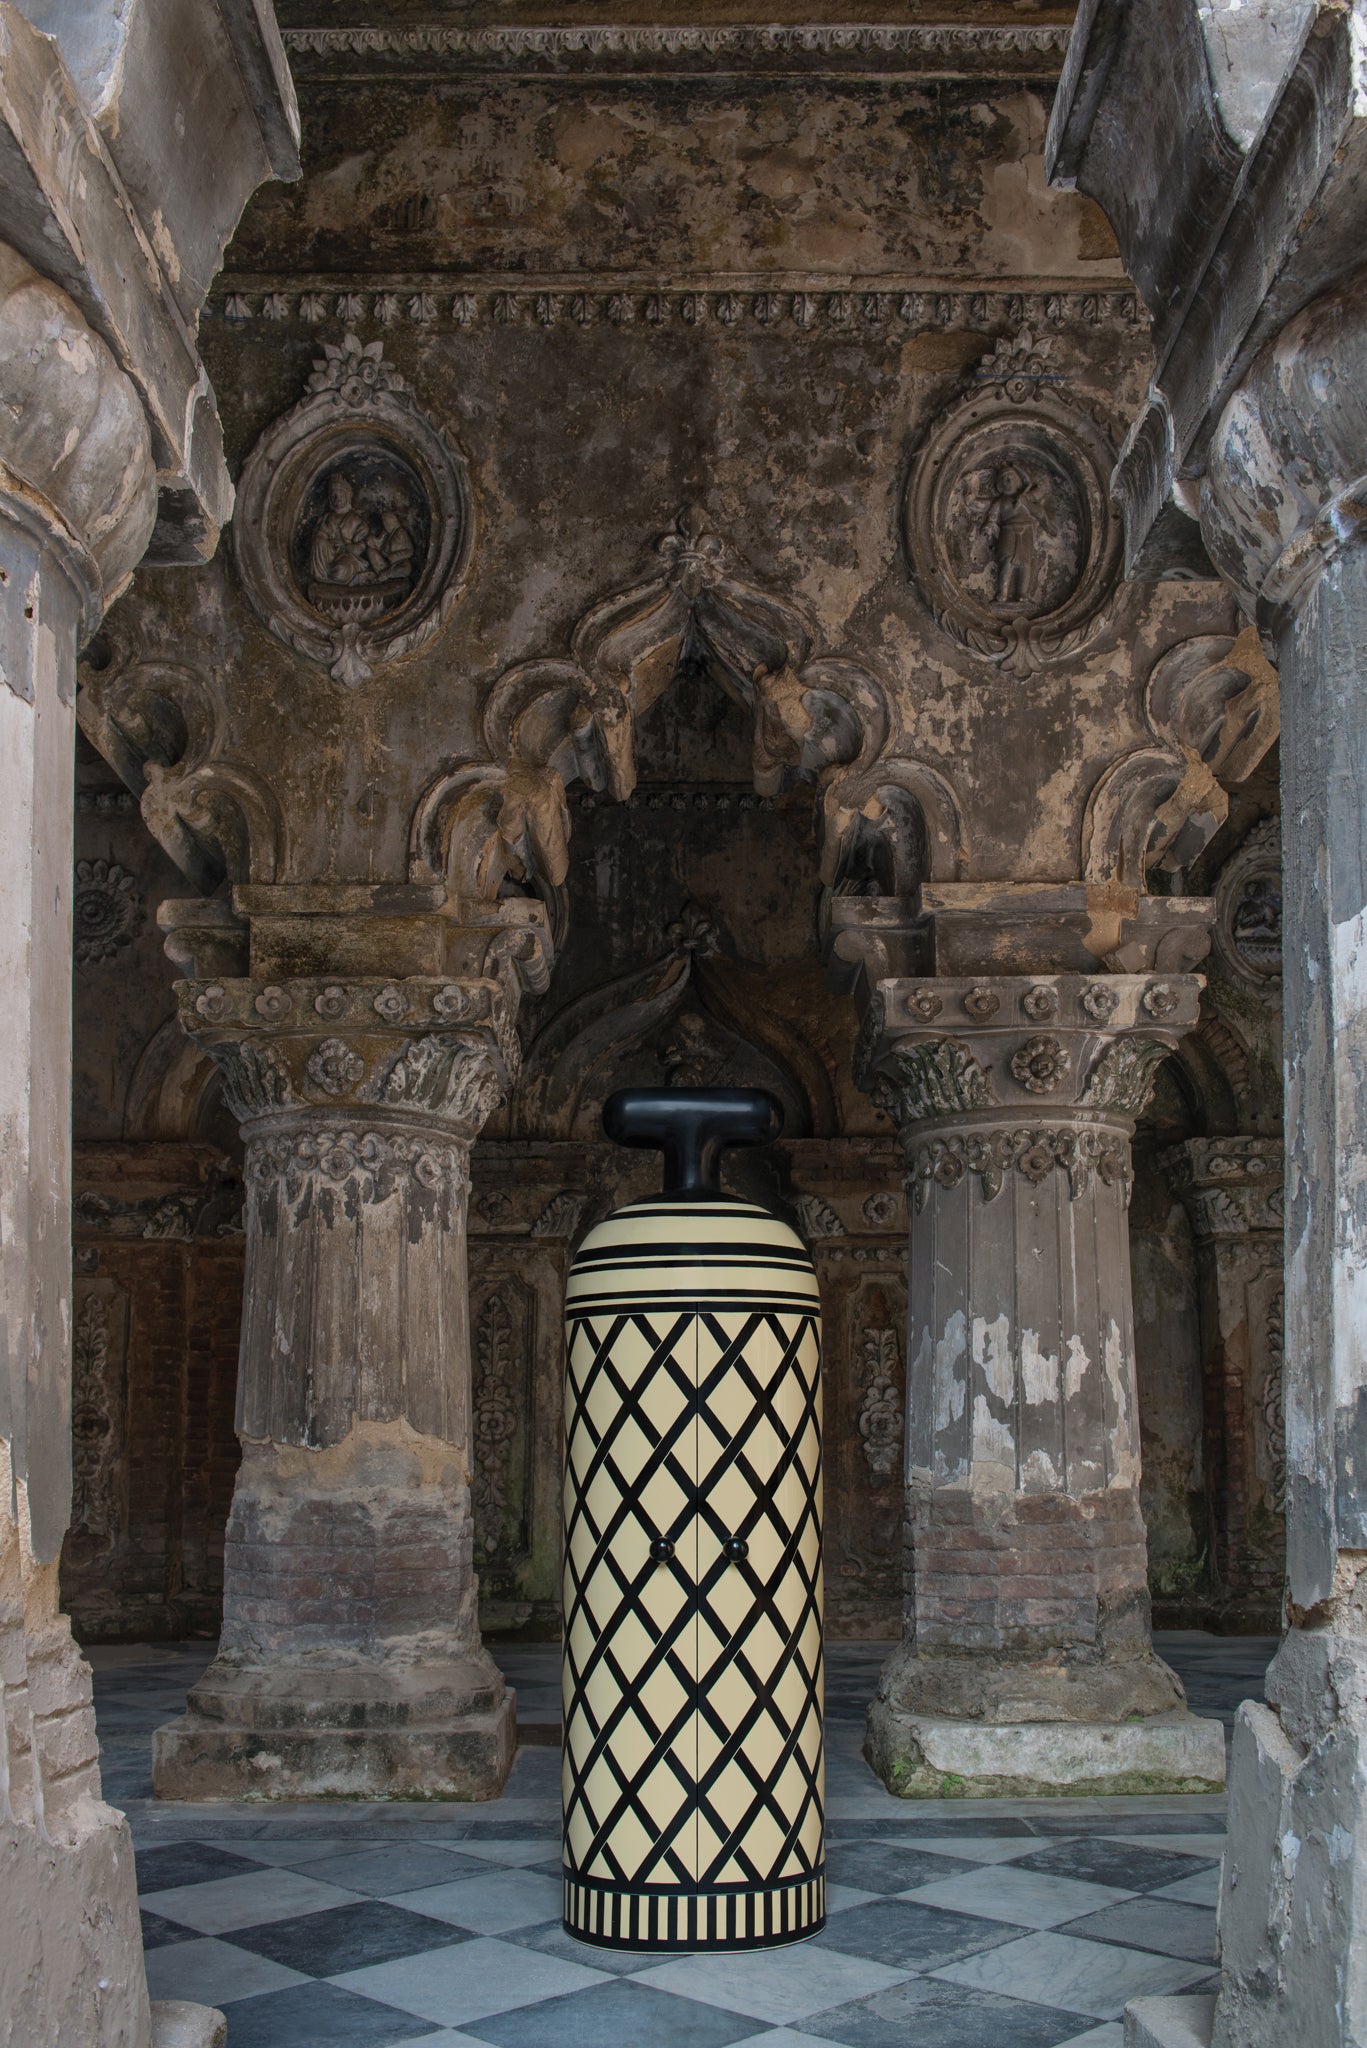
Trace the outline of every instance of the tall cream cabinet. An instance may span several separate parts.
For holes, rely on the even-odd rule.
[[[621,1208],[587,1235],[568,1277],[564,1581],[564,1927],[581,1940],[615,1948],[712,1951],[770,1946],[811,1936],[824,1922],[822,1664],[820,1315],[815,1274],[800,1239],[765,1209],[718,1192],[719,1150],[776,1134],[779,1106],[759,1091],[678,1091],[613,1097],[604,1124],[621,1142],[660,1145],[666,1156],[665,1193]]]

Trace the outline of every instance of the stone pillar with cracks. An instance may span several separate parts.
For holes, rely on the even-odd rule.
[[[1222,1729],[1187,1712],[1180,1682],[1152,1650],[1140,1473],[1127,1219],[1133,1120],[1145,1105],[1158,1065],[1195,1021],[1200,982],[1194,975],[1052,975],[883,980],[865,1017],[861,1075],[903,1133],[910,1217],[904,1633],[870,1708],[868,1754],[889,1788],[908,1796],[1213,1790],[1223,1781]]]
[[[1284,1007],[1286,1074],[1286,1419],[1287,1633],[1267,1677],[1266,1700],[1241,1707],[1231,1759],[1231,1808],[1221,1907],[1224,1977],[1213,2030],[1218,2048],[1269,2048],[1293,2039],[1324,2048],[1367,2042],[1367,1174],[1367,475],[1367,429],[1360,397],[1367,383],[1367,272],[1301,311],[1261,353],[1222,414],[1210,448],[1201,520],[1212,559],[1246,596],[1278,661],[1283,693]]]
[[[466,1220],[470,1145],[506,1086],[515,1040],[488,1021],[493,985],[415,976],[392,980],[343,979],[179,983],[183,1020],[215,1058],[246,1142],[247,1252],[237,1420],[244,1453],[226,1535],[224,1620],[219,1652],[179,1720],[156,1732],[153,1785],[161,1798],[364,1796],[478,1798],[496,1797],[513,1759],[514,1702],[479,1638],[472,1545]]]

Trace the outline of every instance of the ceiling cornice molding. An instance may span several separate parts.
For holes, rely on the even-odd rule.
[[[502,26],[481,28],[348,26],[286,29],[283,37],[291,61],[312,76],[338,70],[353,74],[358,63],[376,72],[425,75],[448,71],[560,73],[828,74],[1056,78],[1061,70],[1071,31],[1063,25],[974,26],[941,24],[741,24],[699,26],[599,24]]]

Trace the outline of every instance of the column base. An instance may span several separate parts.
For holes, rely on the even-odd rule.
[[[1134,2001],[1126,2007],[1124,2018],[1124,2048],[1210,2048],[1214,2021],[1215,1994],[1198,1994],[1189,1996],[1155,1997]]]
[[[223,2011],[184,2001],[153,2001],[151,2006],[152,2048],[227,2048],[227,2021]]]
[[[1129,1796],[1220,1792],[1225,1778],[1224,1730],[1218,1722],[1179,1712],[1119,1724],[1051,1721],[996,1724],[948,1719],[901,1711],[880,1697],[869,1708],[865,1756],[890,1792],[905,1798],[1023,1798],[1061,1796]]]
[[[154,1732],[153,1796],[169,1800],[366,1798],[487,1800],[499,1796],[513,1761],[516,1744],[515,1697],[484,1654],[442,1666],[243,1669],[216,1662],[190,1694],[185,1715]]]

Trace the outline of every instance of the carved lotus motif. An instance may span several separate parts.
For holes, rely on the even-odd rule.
[[[377,1015],[389,1024],[397,1024],[408,1015],[410,1007],[408,994],[396,984],[389,984],[374,997],[372,1007]]]
[[[1089,985],[1083,992],[1081,999],[1082,1006],[1087,1015],[1095,1021],[1103,1023],[1114,1014],[1119,1002],[1118,994],[1103,983],[1097,982]]]
[[[865,1221],[874,1229],[886,1230],[895,1224],[898,1210],[897,1197],[890,1192],[881,1191],[867,1196],[861,1208]]]
[[[908,996],[906,1005],[908,1013],[923,1022],[931,1021],[940,1014],[943,1006],[942,999],[939,995],[928,989],[917,989]]]
[[[996,991],[987,986],[976,986],[963,997],[963,1006],[966,1013],[976,1021],[984,1022],[996,1015],[1000,1008],[1000,997]]]
[[[1071,1057],[1060,1039],[1050,1036],[1039,1036],[1026,1040],[1013,1055],[1010,1063],[1012,1075],[1019,1084],[1033,1094],[1047,1094],[1056,1092],[1066,1080],[1071,1068]]]
[[[226,990],[220,985],[211,985],[200,992],[195,998],[194,1007],[197,1014],[209,1023],[215,1023],[223,1020],[228,1010],[228,1000]]]
[[[328,1021],[335,1021],[345,1014],[348,1004],[347,991],[339,985],[331,985],[319,993],[315,998],[313,1007],[319,1016]]]
[[[1056,990],[1046,985],[1040,985],[1029,990],[1023,999],[1022,1007],[1031,1021],[1042,1022],[1054,1016],[1058,1008],[1058,996]]]
[[[134,939],[141,923],[142,901],[133,876],[119,865],[99,858],[76,862],[73,907],[74,953],[77,964],[90,965],[106,960]]]
[[[433,998],[433,1008],[437,1015],[446,1021],[456,1021],[465,1016],[470,1008],[470,998],[458,984],[449,984],[437,991]]]
[[[258,1015],[267,1022],[279,1022],[289,1014],[292,1004],[289,994],[278,985],[267,985],[255,997],[253,1007]]]
[[[1180,994],[1168,983],[1155,983],[1146,990],[1142,1000],[1145,1011],[1158,1020],[1172,1015],[1180,1004]]]
[[[306,1071],[311,1081],[329,1095],[340,1096],[356,1089],[364,1075],[364,1061],[340,1037],[323,1040],[308,1060]]]

